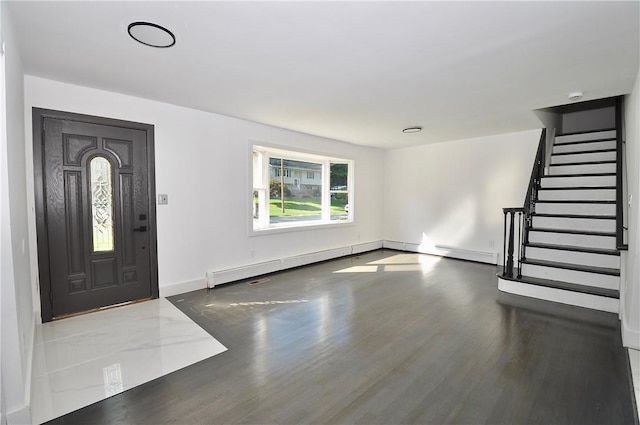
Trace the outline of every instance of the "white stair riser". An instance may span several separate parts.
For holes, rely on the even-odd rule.
[[[616,134],[615,130],[609,130],[605,131],[596,131],[588,133],[579,134],[562,136],[557,136],[555,139],[555,144],[559,144],[571,142],[604,139],[615,138]]]
[[[534,247],[526,247],[526,257],[530,259],[534,259],[590,266],[612,268],[620,269],[620,257],[615,255],[598,254],[563,250],[550,249]]]
[[[549,167],[549,175],[575,174],[583,174],[606,173],[616,173],[616,163],[607,163],[605,164],[591,164],[569,165],[556,165]]]
[[[591,150],[616,149],[616,140],[610,140],[608,141],[604,141],[584,143],[577,144],[561,145],[554,145],[552,153],[576,152],[577,151]]]
[[[552,280],[577,284],[607,289],[619,290],[619,276],[615,276],[557,268],[528,264],[522,264],[522,275],[525,276]]]
[[[557,217],[545,217],[533,216],[533,227],[548,228],[568,230],[598,231],[601,232],[615,232],[616,228],[615,219],[595,219],[579,218]]]
[[[600,248],[605,249],[616,249],[616,241],[614,236],[599,236],[578,234],[530,231],[529,236],[529,241],[534,242],[561,245],[566,245],[584,247]]]
[[[595,190],[583,189],[577,189],[573,190],[542,190],[538,192],[538,199],[541,200],[610,200],[614,201],[616,197],[615,189],[605,189],[607,190],[599,189]]]
[[[616,204],[601,204],[579,203],[552,203],[538,202],[535,206],[536,213],[555,214],[566,214],[589,215],[616,215]]]
[[[555,288],[551,288],[498,278],[498,287],[501,291],[514,294],[550,301],[613,313],[619,313],[619,300],[612,298],[563,290]]]
[[[610,176],[580,176],[576,177],[572,176],[564,177],[543,177],[541,180],[541,187],[569,187],[592,186],[615,186],[616,180],[615,182],[616,175]]]
[[[551,163],[554,164],[572,163],[577,162],[600,161],[610,161],[616,159],[616,151],[607,151],[605,152],[597,152],[581,153],[562,155],[553,155],[551,158]]]

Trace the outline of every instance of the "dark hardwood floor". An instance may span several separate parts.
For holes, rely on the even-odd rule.
[[[616,315],[529,299],[498,292],[494,266],[383,250],[269,275],[270,281],[254,285],[236,283],[173,297],[169,300],[230,349],[226,352],[52,421],[58,424],[128,423],[143,424],[211,424],[234,423],[277,424],[403,424],[633,424],[636,419],[633,407],[628,360],[621,344],[619,323]]]

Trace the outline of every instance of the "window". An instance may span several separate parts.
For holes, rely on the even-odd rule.
[[[291,172],[290,170],[286,168],[282,169],[281,168],[276,166],[272,168],[274,178],[275,177],[280,177],[282,173],[283,176],[289,178],[291,177]]]
[[[353,210],[350,206],[352,193],[352,175],[353,161],[349,160],[255,145],[252,152],[253,162],[253,170],[252,204],[251,208],[254,231],[314,225],[346,223],[352,222]]]
[[[93,252],[112,251],[114,243],[113,230],[113,201],[111,169],[111,164],[105,157],[97,156],[91,160],[89,165],[90,173],[91,200],[92,218],[92,228]]]

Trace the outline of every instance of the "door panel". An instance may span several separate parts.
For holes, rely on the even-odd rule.
[[[148,130],[101,124],[107,119],[95,118],[94,123],[56,117],[42,116],[41,164],[42,192],[42,216],[44,223],[38,226],[39,255],[48,254],[48,261],[39,258],[42,293],[49,293],[49,300],[42,296],[43,320],[134,300],[157,297],[157,267],[155,263],[155,205],[149,201],[154,198],[149,169],[152,152]]]

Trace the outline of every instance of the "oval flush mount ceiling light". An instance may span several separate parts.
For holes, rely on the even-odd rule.
[[[128,27],[128,32],[131,37],[140,43],[151,47],[162,48],[167,48],[172,46],[176,43],[176,39],[173,33],[167,29],[159,25],[148,22],[133,22]]]
[[[571,101],[576,101],[582,98],[583,96],[583,92],[571,92],[573,93],[569,93],[568,98]]]
[[[417,133],[422,131],[422,127],[418,126],[413,126],[415,127],[411,127],[405,128],[401,131],[404,133]]]

